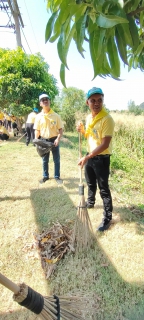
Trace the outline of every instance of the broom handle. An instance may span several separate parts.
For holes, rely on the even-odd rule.
[[[25,135],[23,135],[15,142],[19,142],[26,134],[26,131],[24,134]]]
[[[82,156],[81,147],[81,132],[79,132],[79,160]],[[82,169],[80,165],[80,186],[82,183]]]
[[[0,273],[0,283],[14,293],[14,294],[18,294],[20,290],[20,287],[18,286],[10,280]]]

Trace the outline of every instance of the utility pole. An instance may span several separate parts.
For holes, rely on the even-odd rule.
[[[17,46],[22,47],[21,37],[20,28],[20,24],[21,22],[21,26],[24,27],[24,26],[21,16],[17,2],[17,0],[7,0],[9,5],[9,7],[11,11],[12,15],[14,19],[15,24],[15,28],[16,36]]]

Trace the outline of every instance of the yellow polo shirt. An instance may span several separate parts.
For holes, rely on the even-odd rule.
[[[16,117],[15,116],[11,116],[11,120],[12,122],[16,122]]]
[[[6,128],[5,127],[0,125],[0,132],[9,136],[9,134]]]
[[[30,123],[34,124],[36,116],[36,113],[35,112],[31,112],[28,116],[26,123]]]
[[[112,117],[108,114],[108,115],[99,120],[92,129],[92,131],[94,135],[94,137],[89,135],[87,139],[87,143],[88,147],[87,150],[89,153],[91,152],[102,143],[102,138],[107,137],[105,136],[110,136],[112,137],[114,132],[114,121]],[[101,154],[111,154],[112,152],[112,139],[111,140],[108,148],[104,150]],[[93,119],[91,114],[87,116],[86,123],[86,130],[88,127],[88,125],[92,123]]]
[[[4,118],[4,113],[0,112],[0,120],[2,121]]]
[[[36,116],[35,120],[34,129],[41,131],[40,132],[40,136],[43,138],[48,139],[57,136],[59,132],[59,128],[60,130],[63,126],[61,118],[57,113],[53,112],[49,114],[45,114],[42,109],[42,111],[37,115]]]

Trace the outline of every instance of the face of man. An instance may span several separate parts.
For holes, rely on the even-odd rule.
[[[97,115],[102,109],[103,103],[103,99],[104,101],[103,95],[99,94],[93,94],[86,102],[86,103],[89,107],[91,111],[93,116]]]
[[[42,98],[40,101],[40,106],[44,109],[42,110],[49,111],[50,107],[50,100],[49,99],[45,97],[46,98]]]

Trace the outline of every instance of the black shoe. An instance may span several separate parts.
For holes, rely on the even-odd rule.
[[[50,179],[47,177],[43,177],[40,181],[39,179],[39,183],[41,183],[41,184],[46,182],[46,181]]]
[[[89,204],[91,203],[86,202],[86,207],[89,209],[94,208],[94,204]]]
[[[63,180],[59,178],[55,178],[55,179],[58,184],[62,184],[63,182]]]
[[[96,231],[101,231],[102,232],[106,230],[110,227],[111,223],[111,220],[107,221],[109,220],[105,221],[102,221],[98,228],[97,227]]]

